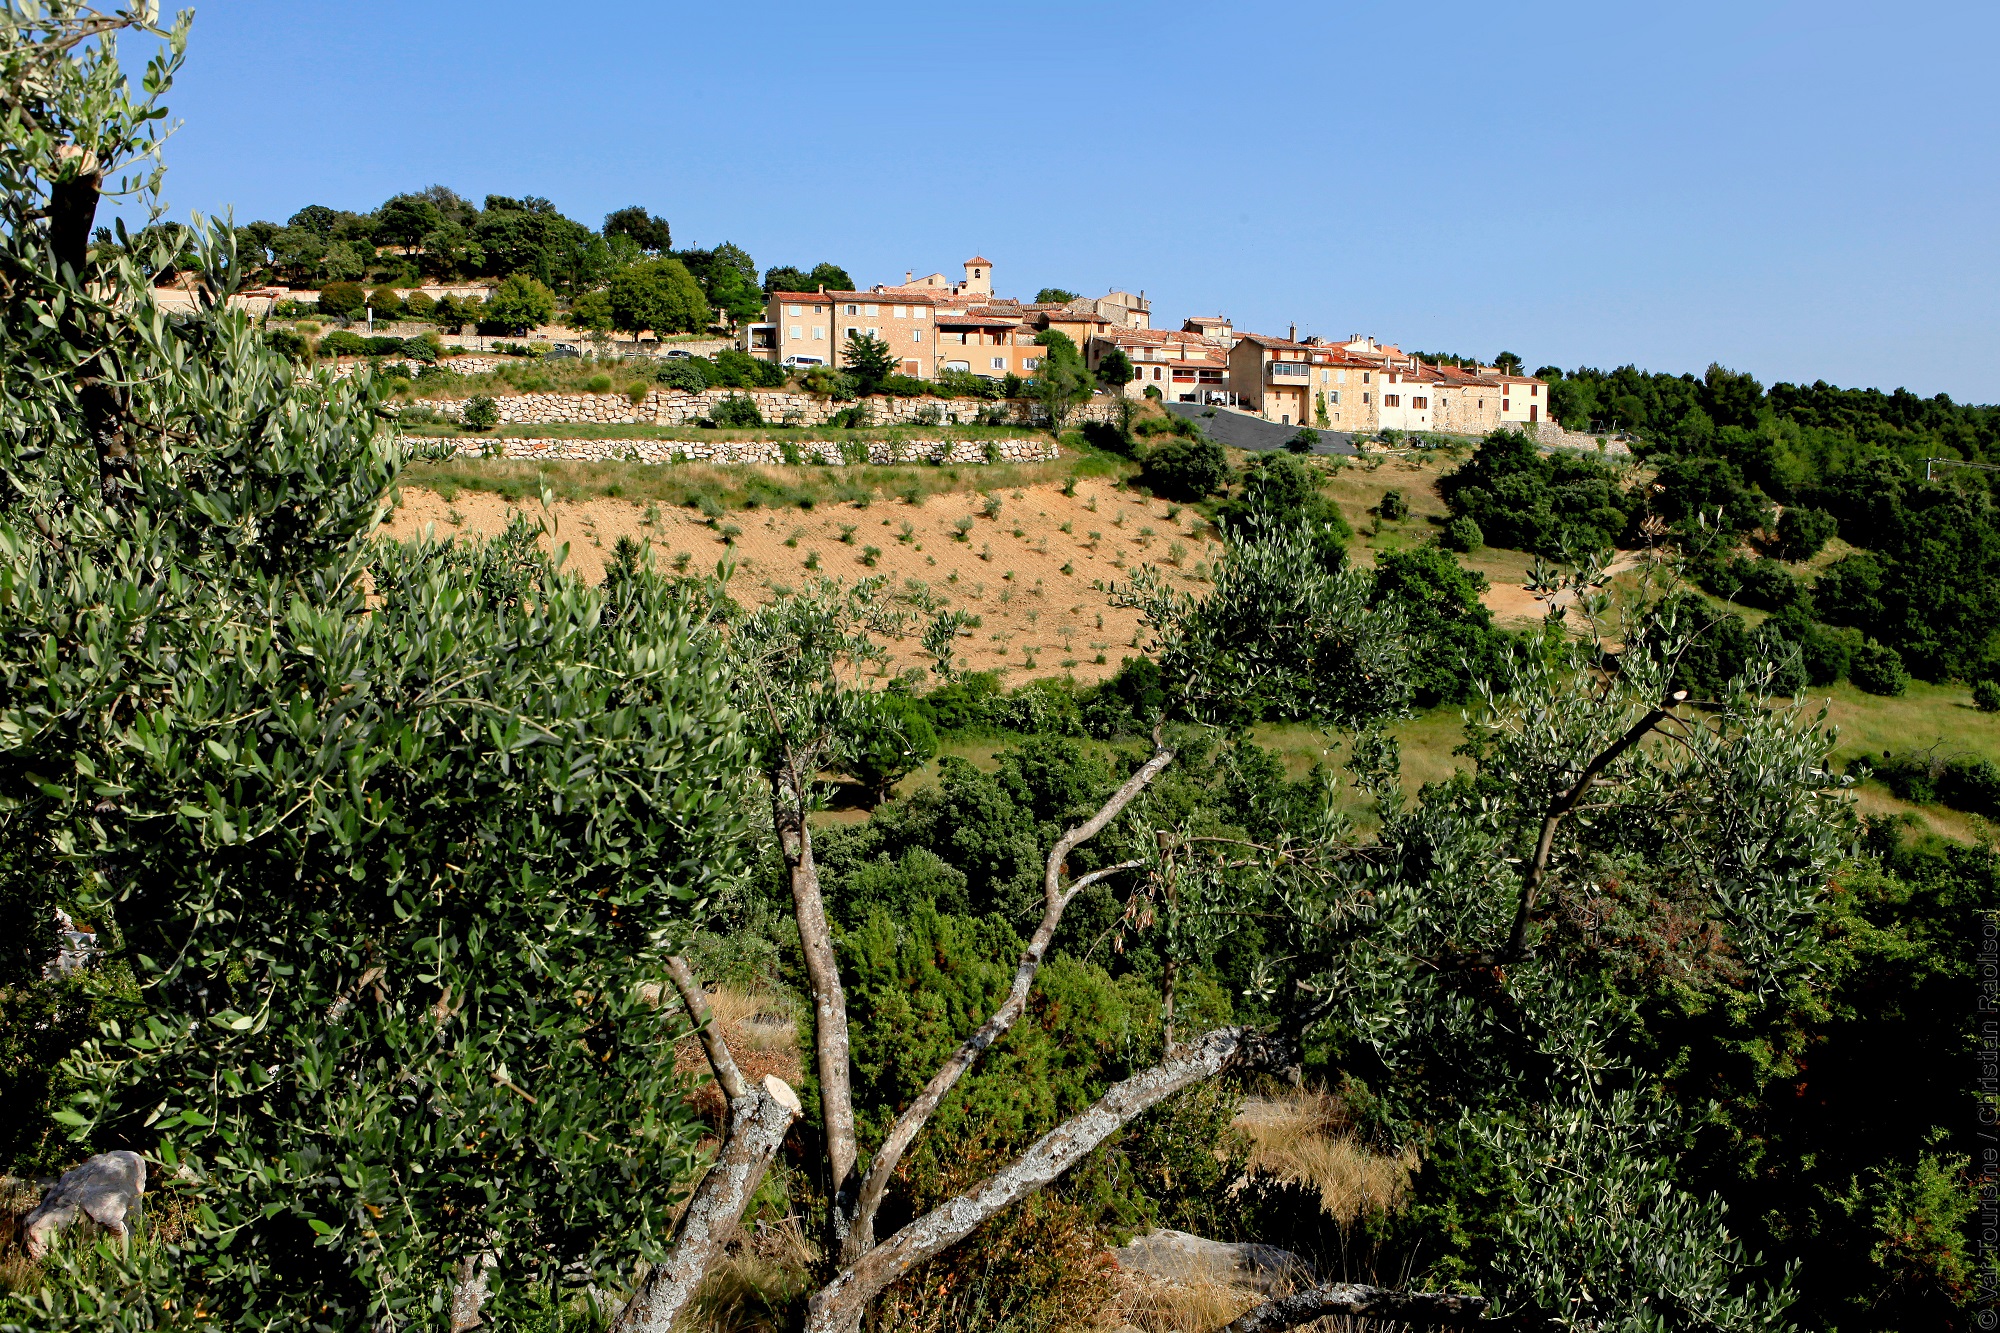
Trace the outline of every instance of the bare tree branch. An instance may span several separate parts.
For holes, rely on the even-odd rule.
[[[717,1082],[727,1098],[727,1122],[718,1154],[682,1215],[666,1260],[650,1271],[644,1283],[614,1321],[613,1333],[666,1333],[697,1288],[717,1252],[739,1224],[742,1213],[801,1107],[793,1090],[780,1079],[768,1075],[757,1087],[747,1085],[708,1007],[703,990],[683,956],[670,956],[667,970],[697,1030]]]
[[[1232,1027],[1210,1032],[1158,1064],[1113,1086],[1091,1107],[1039,1139],[1021,1157],[971,1191],[949,1201],[912,1222],[843,1270],[810,1299],[805,1333],[854,1333],[868,1304],[889,1285],[925,1261],[959,1242],[990,1217],[1063,1175],[1126,1123],[1172,1094],[1232,1067],[1275,1068],[1285,1062],[1290,1047],[1247,1029]]]
[[[1552,801],[1545,814],[1534,855],[1524,877],[1507,946],[1501,955],[1502,961],[1516,961],[1524,957],[1526,931],[1537,893],[1546,875],[1556,831],[1562,819],[1580,802],[1601,773],[1670,714],[1672,709],[1686,699],[1686,691],[1676,691],[1646,713],[1612,744],[1589,762],[1576,782]]]
[[[1087,874],[1064,888],[1060,880],[1068,854],[1113,821],[1175,758],[1173,751],[1158,747],[1154,755],[1126,781],[1089,820],[1068,832],[1052,847],[1044,866],[1045,915],[1020,958],[1010,992],[991,1016],[955,1051],[889,1129],[860,1186],[852,1225],[843,1244],[842,1261],[852,1264],[874,1246],[874,1221],[889,1181],[910,1145],[942,1100],[991,1045],[1001,1038],[1024,1012],[1029,992],[1067,906],[1082,889],[1120,871],[1139,867],[1143,861],[1126,862]]]
[[[697,1031],[715,1078],[728,1103],[732,1104],[749,1095],[749,1090],[722,1035],[715,1025],[703,992],[684,957],[675,954],[667,959],[668,972]]]
[[[851,1093],[850,1040],[845,995],[814,856],[806,811],[806,785],[811,777],[792,766],[773,782],[772,806],[778,841],[786,862],[809,985],[814,1003],[815,1069],[818,1076],[829,1177],[831,1231],[836,1241],[847,1235],[849,1214],[843,1202],[852,1192],[852,1178],[858,1152]],[[790,793],[780,793],[780,783],[791,784]]]
[[[1218,1333],[1279,1333],[1328,1316],[1342,1315],[1462,1328],[1482,1322],[1489,1303],[1485,1298],[1441,1293],[1410,1293],[1357,1284],[1338,1284],[1274,1299],[1240,1316],[1222,1328]]]

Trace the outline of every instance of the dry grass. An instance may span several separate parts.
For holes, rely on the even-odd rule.
[[[1156,1279],[1137,1274],[1126,1274],[1117,1297],[1103,1318],[1102,1328],[1136,1327],[1146,1333],[1212,1333],[1268,1298],[1260,1293],[1208,1280],[1181,1282]]]
[[[1351,1222],[1368,1213],[1393,1211],[1403,1203],[1419,1160],[1412,1149],[1390,1157],[1369,1149],[1347,1130],[1339,1101],[1325,1094],[1295,1093],[1277,1099],[1246,1102],[1235,1123],[1250,1135],[1254,1145],[1249,1165],[1250,1171],[1318,1192],[1323,1212],[1339,1222]]]
[[[798,1308],[810,1291],[810,1275],[819,1255],[798,1217],[791,1216],[741,1237],[703,1279],[690,1309],[678,1326],[680,1333],[780,1333],[795,1326]]]
[[[798,1016],[791,998],[777,993],[751,993],[724,986],[707,995],[711,1015],[747,1082],[754,1083],[773,1074],[795,1088],[802,1084],[803,1070],[799,1048]],[[709,1067],[698,1037],[690,1033],[676,1045],[676,1066],[684,1073],[707,1076]],[[693,1104],[719,1126],[724,1105],[718,1088],[707,1082],[693,1095]]]

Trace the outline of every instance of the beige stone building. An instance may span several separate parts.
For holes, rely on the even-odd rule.
[[[1134,367],[1135,378],[1124,387],[1127,397],[1146,397],[1148,389],[1157,390],[1161,400],[1172,402],[1227,402],[1229,383],[1229,347],[1225,341],[1187,330],[1159,330],[1110,327],[1092,337],[1086,348],[1086,361],[1094,372],[1112,350],[1123,351]]]

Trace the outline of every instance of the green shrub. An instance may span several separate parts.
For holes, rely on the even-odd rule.
[[[586,392],[596,394],[610,392],[612,381],[608,375],[599,374],[586,381],[584,388]]]
[[[706,369],[710,363],[700,359],[664,360],[654,370],[655,379],[664,387],[684,392],[700,392],[710,387],[710,382]]]
[[[1778,534],[1781,552],[1786,560],[1803,561],[1817,555],[1837,532],[1837,521],[1833,515],[1823,510],[1800,507],[1786,508],[1778,521]]]
[[[1384,521],[1398,521],[1408,517],[1410,510],[1407,500],[1400,490],[1392,488],[1384,492],[1378,504],[1377,512]]]
[[[1988,678],[1978,682],[1973,686],[1972,696],[1974,704],[1980,711],[1989,713],[2000,712],[2000,680]]]
[[[631,403],[636,406],[643,402],[653,387],[642,381],[634,381],[626,386],[625,393]]]
[[[1156,496],[1188,502],[1198,501],[1213,495],[1227,483],[1230,473],[1226,455],[1220,445],[1205,438],[1172,440],[1149,451],[1141,464],[1138,482]]]
[[[366,293],[357,283],[343,281],[326,283],[320,291],[319,308],[323,313],[336,317],[350,317],[364,308],[367,301]]]
[[[1302,427],[1287,440],[1286,447],[1290,453],[1302,455],[1311,453],[1321,442],[1321,436],[1317,430],[1307,427]]]
[[[334,330],[321,337],[319,345],[320,355],[330,357],[363,355],[368,343],[360,336],[344,330]]]
[[[873,697],[869,712],[857,727],[848,772],[867,790],[876,804],[887,799],[895,782],[929,762],[937,753],[937,736],[923,709],[905,694],[885,693]]]
[[[711,415],[718,426],[736,428],[760,427],[764,421],[755,400],[746,395],[736,394],[725,398],[714,406]]]
[[[404,309],[404,301],[392,287],[384,285],[368,295],[367,305],[379,318],[400,316]]]
[[[1854,654],[1849,667],[1850,678],[1856,686],[1866,692],[1882,696],[1899,696],[1906,692],[1910,677],[1897,650],[1873,640],[1868,640]]]
[[[1449,521],[1441,534],[1440,543],[1445,549],[1460,553],[1468,553],[1479,550],[1484,544],[1484,537],[1477,523],[1468,516],[1459,516]]]
[[[293,331],[281,328],[267,331],[264,338],[272,348],[283,355],[296,359],[303,358],[310,349],[306,338]]]
[[[1143,395],[1147,398],[1156,402],[1163,401],[1163,393],[1161,389],[1156,386],[1148,384],[1143,390]]]
[[[490,396],[478,395],[468,400],[462,412],[462,422],[469,430],[486,431],[495,428],[499,422],[498,406]]]
[[[403,339],[378,335],[369,337],[364,340],[364,353],[372,357],[381,357],[400,356],[405,354],[405,344]]]

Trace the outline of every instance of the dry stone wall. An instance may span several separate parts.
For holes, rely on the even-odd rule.
[[[767,424],[823,426],[842,410],[859,404],[843,403],[789,390],[742,390],[718,388],[697,392],[655,388],[636,404],[623,394],[535,393],[492,395],[501,423],[532,425],[581,424],[650,424],[666,426],[691,425],[712,417],[718,404],[729,397],[749,396]],[[1046,414],[1038,400],[1026,399],[1000,400],[875,397],[864,400],[871,425],[978,425],[982,413],[999,408],[1003,424],[1029,426],[1046,423]],[[1089,402],[1072,413],[1072,422],[1113,420],[1117,414],[1115,400]],[[423,399],[417,405],[453,420],[459,419],[469,398]]]
[[[451,440],[459,456],[598,462],[620,461],[659,464],[694,462],[718,464],[853,464],[1031,462],[1050,461],[1062,456],[1058,445],[1046,439],[876,441],[868,442],[737,440],[663,440],[491,437]]]

